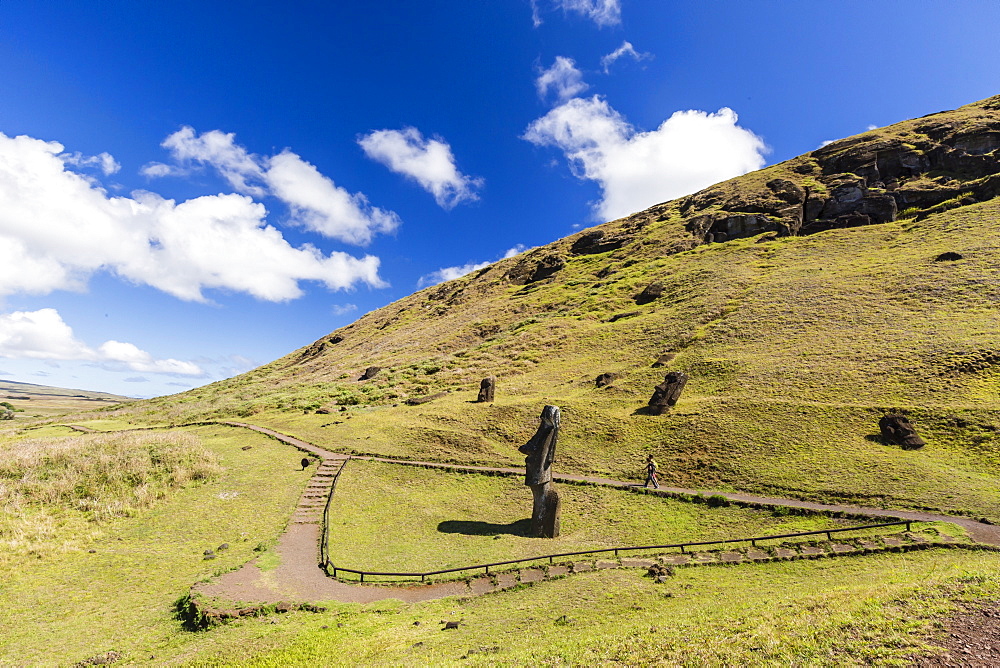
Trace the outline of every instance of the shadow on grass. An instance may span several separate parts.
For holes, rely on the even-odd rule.
[[[440,522],[438,526],[438,531],[444,533],[452,533],[481,536],[492,536],[504,534],[525,537],[530,537],[531,518],[527,518],[507,524],[500,524],[478,521],[449,520]]]
[[[901,445],[899,446],[886,440],[881,434],[871,434],[865,436],[865,440],[875,443],[892,447],[899,447],[903,450],[918,450],[925,446],[921,445]]]

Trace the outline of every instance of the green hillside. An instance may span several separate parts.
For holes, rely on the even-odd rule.
[[[668,484],[939,509],[1000,520],[996,427],[1000,425],[998,297],[1000,194],[1000,96],[964,107],[878,129],[496,263],[480,271],[411,295],[270,364],[240,376],[178,395],[130,405],[116,412],[123,418],[156,423],[239,416],[320,442],[335,450],[474,463],[513,464],[546,402],[563,408],[564,426],[559,466],[563,471],[633,477],[646,453],[656,454]],[[879,442],[877,420],[894,407],[907,412],[928,446],[909,452]],[[652,390],[669,369],[691,375],[680,403],[664,417],[641,414]],[[496,403],[473,404],[481,377],[498,377]],[[621,374],[612,387],[597,389],[593,379],[604,371]],[[448,395],[414,407],[404,401],[442,392]],[[357,380],[370,365],[382,368],[373,379]],[[652,367],[665,352],[675,355],[665,368]],[[948,252],[961,259],[937,259]]]
[[[427,569],[598,547],[704,540],[840,527],[853,519],[791,507],[787,498],[858,503],[875,508],[931,509],[1000,523],[1000,96],[972,105],[872,131],[496,263],[468,276],[417,292],[250,373],[176,395],[102,408],[68,418],[0,423],[0,661],[3,665],[595,665],[902,665],[981,635],[976,629],[949,635],[948,619],[996,603],[1000,575],[995,545],[971,544],[984,524],[916,521],[912,532],[870,536],[838,551],[834,540],[751,545],[766,558],[734,564],[717,553],[656,579],[637,567],[583,569],[529,586],[524,578],[504,591],[421,602],[332,600],[303,611],[269,598],[292,554],[305,554],[301,575],[320,578],[309,540],[284,542],[290,535],[319,536],[319,522],[297,525],[295,514],[320,511],[332,474],[286,442],[238,426],[204,423],[232,419],[297,436],[328,451],[515,468],[545,403],[563,409],[556,472],[636,480],[648,453],[656,456],[666,485],[706,490],[755,492],[787,499],[752,507],[700,495],[654,496],[615,486],[562,484],[564,533],[557,539],[530,538],[523,529],[531,500],[519,478],[353,459],[339,480],[322,530],[340,567]],[[207,630],[192,630],[181,613],[207,588],[249,568],[261,574],[250,601],[211,599],[238,620]],[[890,411],[905,411],[927,445],[908,450],[881,440],[877,420]],[[680,402],[662,416],[645,410],[654,387],[669,370],[690,375]],[[496,402],[475,403],[479,381],[497,377]],[[618,375],[608,387],[594,382],[604,372]]]

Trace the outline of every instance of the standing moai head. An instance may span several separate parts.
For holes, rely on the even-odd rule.
[[[918,448],[925,445],[925,441],[917,434],[913,426],[905,416],[901,414],[892,414],[882,417],[879,421],[879,426],[883,439],[888,443],[899,445],[905,448]]]
[[[538,429],[533,437],[524,445],[519,448],[519,452],[525,454],[526,476],[525,485],[529,486],[545,484],[552,481],[551,465],[554,460],[560,422],[560,410],[557,406],[547,405],[542,412]]]
[[[663,382],[655,387],[653,394],[648,403],[649,414],[660,415],[664,413],[677,402],[688,379],[687,375],[681,372],[675,371],[671,371],[665,375]]]
[[[477,402],[481,403],[494,401],[495,390],[496,386],[496,376],[490,376],[481,381]]]

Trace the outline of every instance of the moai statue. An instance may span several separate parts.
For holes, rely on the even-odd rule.
[[[488,402],[492,403],[494,401],[494,397],[496,385],[496,376],[490,376],[481,381],[477,402],[481,403]]]
[[[648,403],[648,410],[651,415],[661,415],[666,412],[668,408],[674,406],[679,398],[689,376],[681,372],[673,371],[666,374],[663,382],[655,387],[654,392]]]
[[[899,445],[905,448],[918,448],[924,446],[925,442],[916,432],[913,426],[905,416],[900,414],[892,414],[882,417],[879,421],[879,426],[883,439],[888,443]]]
[[[525,462],[526,468],[525,485],[531,488],[533,495],[533,507],[531,529],[531,536],[553,538],[558,537],[560,532],[560,504],[559,497],[552,483],[551,465],[554,461],[560,423],[560,412],[559,407],[548,405],[542,410],[540,426],[534,436],[518,450],[526,456]]]

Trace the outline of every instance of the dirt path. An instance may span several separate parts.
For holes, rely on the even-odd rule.
[[[320,457],[322,462],[304,492],[290,524],[276,547],[281,563],[275,570],[263,571],[252,561],[239,570],[221,576],[212,582],[196,585],[195,592],[220,600],[267,603],[287,601],[314,603],[331,600],[365,603],[391,598],[414,602],[459,595],[476,595],[570,573],[617,567],[647,567],[657,563],[672,564],[734,563],[817,556],[816,547],[779,548],[775,555],[759,550],[740,552],[707,552],[669,555],[656,559],[582,559],[571,565],[556,565],[545,569],[528,567],[490,577],[483,575],[470,580],[411,586],[351,584],[329,578],[320,567],[319,547],[322,509],[334,486],[337,476],[349,458],[457,471],[498,473],[515,476],[524,474],[518,469],[443,464],[368,456],[350,456],[331,453],[315,445],[264,427],[240,422],[228,421],[223,424],[254,430]],[[972,520],[916,511],[896,511],[858,506],[824,504],[743,494],[662,487],[658,490],[647,490],[652,494],[718,494],[734,501],[847,513],[878,518],[887,517],[920,521],[944,521],[961,525],[978,542],[1000,545],[1000,527],[981,524]],[[924,541],[911,535],[884,537],[882,546],[861,539],[833,544],[821,551],[830,556],[889,548],[917,549]],[[621,488],[639,487],[638,483],[602,478],[565,474],[553,476],[558,481],[581,481]]]
[[[828,504],[776,497],[767,497],[742,493],[702,490],[661,486],[658,490],[647,490],[652,494],[664,495],[675,494],[702,495],[719,495],[731,501],[756,504],[781,506],[829,512],[837,512],[877,518],[893,518],[929,522],[949,522],[963,527],[975,541],[1000,546],[1000,526],[985,524],[973,519],[920,511],[892,510],[863,506]],[[523,469],[459,465],[355,455],[351,459],[470,472],[500,473],[516,476],[523,475]],[[325,456],[331,456],[329,452],[316,446],[264,427],[238,422],[224,422],[229,425],[243,427],[267,434],[301,449]],[[643,486],[635,481],[623,481],[605,478],[566,474],[553,474],[554,481],[586,482],[620,488],[635,488]]]

